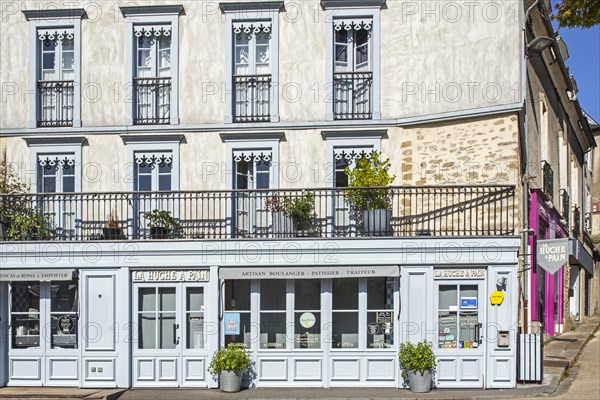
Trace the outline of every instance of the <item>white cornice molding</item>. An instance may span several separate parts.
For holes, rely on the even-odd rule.
[[[523,108],[523,103],[511,103],[497,106],[485,107],[393,119],[370,120],[302,121],[267,122],[263,123],[211,124],[149,125],[95,126],[71,128],[0,128],[4,137],[18,137],[46,135],[51,136],[64,134],[68,132],[75,134],[95,135],[112,134],[122,134],[127,135],[161,133],[165,134],[178,133],[223,132],[228,131],[234,134],[269,132],[280,132],[288,130],[323,130],[344,129],[348,130],[373,129],[385,129],[395,127],[404,127],[458,120],[467,120],[475,118],[492,116],[520,112]]]

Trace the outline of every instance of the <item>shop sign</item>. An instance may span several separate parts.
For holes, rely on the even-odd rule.
[[[393,316],[393,312],[391,311],[378,311],[380,312],[376,312],[376,322],[379,323],[392,323]]]
[[[302,326],[302,327],[307,328],[305,329],[311,328],[315,325],[316,321],[316,318],[314,314],[309,312],[308,312],[301,314],[299,321]]]
[[[477,298],[475,297],[461,297],[461,309],[476,309],[477,307]]]
[[[569,251],[569,238],[559,239],[541,240],[537,241],[537,262],[539,266],[551,274],[555,274],[561,267],[567,263]]]
[[[63,334],[70,334],[72,331],[74,327],[74,322],[72,317],[65,315],[66,316],[61,316],[57,321],[57,325],[58,331],[62,333]]]
[[[440,269],[434,269],[434,278],[437,279],[485,279],[485,269]]]
[[[224,324],[224,335],[240,335],[240,312],[225,312],[223,316]]]
[[[72,280],[74,269],[31,269],[9,270],[2,269],[0,272],[0,281],[68,281]]]
[[[297,279],[342,278],[375,277],[399,277],[399,266],[393,266],[358,267],[340,266],[333,266],[331,267],[304,267],[298,268],[292,267],[246,268],[220,268],[219,273],[219,279]]]
[[[503,302],[504,298],[504,293],[500,291],[495,291],[491,293],[490,297],[490,301],[491,305],[499,305]]]
[[[202,282],[209,281],[209,270],[148,270],[146,271],[132,271],[132,278],[134,282]]]

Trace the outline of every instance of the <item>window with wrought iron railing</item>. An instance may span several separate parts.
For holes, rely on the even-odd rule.
[[[135,99],[136,109],[134,120],[134,124],[168,124],[170,120],[171,78],[167,77],[162,78],[134,78]]]
[[[553,170],[550,165],[547,161],[542,161],[543,188],[544,193],[551,199],[553,198],[554,190]]]
[[[562,188],[561,193],[561,216],[563,220],[564,220],[566,225],[568,225],[570,221],[570,200],[568,191]]]
[[[372,63],[372,21],[368,19],[347,20],[343,19],[334,21],[334,33],[335,41],[334,45],[333,102],[333,118],[339,120],[356,119],[372,119],[372,96],[373,82]]]
[[[74,117],[74,94],[75,60],[74,35],[73,29],[48,30],[44,29],[38,30],[39,46],[39,55],[40,59],[37,86],[38,102],[37,123],[38,127],[59,127],[72,126]]]
[[[236,75],[233,77],[234,83],[234,122],[266,122],[270,121],[271,109],[270,111],[271,99],[271,74],[266,75],[250,75],[240,76]]]

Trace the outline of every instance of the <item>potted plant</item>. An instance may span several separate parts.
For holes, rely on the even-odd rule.
[[[294,229],[293,218],[287,211],[285,205],[285,201],[286,197],[278,196],[270,196],[265,199],[265,206],[266,210],[271,212],[273,232],[273,237],[278,238],[285,238],[292,237]]]
[[[425,393],[430,391],[432,386],[432,379],[433,373],[437,365],[437,360],[433,351],[432,342],[422,341],[416,344],[409,342],[400,343],[399,359],[400,367],[402,370],[402,376],[405,380],[408,379],[410,390],[417,393]]]
[[[316,221],[315,204],[315,195],[312,193],[304,193],[298,196],[291,196],[283,199],[284,206],[287,213],[292,216],[295,232],[296,230],[296,236],[303,237],[309,236],[314,233],[314,229]]]
[[[213,355],[208,369],[209,373],[219,377],[222,391],[229,392],[237,392],[240,390],[244,371],[248,370],[251,364],[251,360],[247,351],[240,345],[230,343],[227,347],[218,349]]]
[[[349,187],[354,189],[346,191],[346,195],[357,215],[358,219],[362,221],[365,234],[372,236],[384,236],[391,235],[392,231],[391,226],[392,208],[391,190],[385,187],[393,182],[396,176],[389,173],[390,159],[381,159],[381,152],[373,151],[371,153],[357,159],[354,168],[347,167],[345,171],[349,179]]]
[[[160,210],[154,209],[156,210],[145,212],[143,214],[147,221],[147,224],[150,229],[150,236],[154,239],[166,239],[174,237],[180,230],[181,226],[177,220],[167,211]]]
[[[103,239],[108,240],[124,240],[125,236],[122,234],[122,230],[119,225],[119,223],[116,218],[114,213],[111,212],[107,221],[105,227],[102,228],[103,234]]]
[[[30,210],[27,212],[21,213],[17,213],[9,215],[9,223],[6,232],[7,239],[12,241],[35,240],[49,239],[48,222],[44,216],[38,214]]]

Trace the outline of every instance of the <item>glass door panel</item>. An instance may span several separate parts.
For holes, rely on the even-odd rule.
[[[481,330],[479,300],[480,288],[480,284],[443,284],[438,286],[438,348],[450,349],[461,348],[467,349],[478,348],[481,343],[481,339],[480,334]]]

